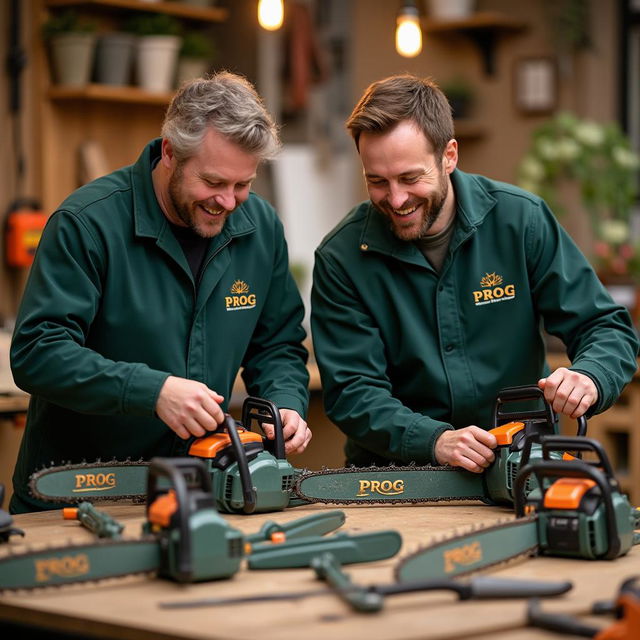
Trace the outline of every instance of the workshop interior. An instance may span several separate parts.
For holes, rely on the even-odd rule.
[[[480,425],[496,436],[495,462],[480,475],[438,465],[345,466],[345,435],[325,414],[321,377],[314,355],[310,316],[315,249],[351,208],[369,198],[359,154],[344,124],[365,89],[373,82],[400,72],[434,79],[451,104],[461,171],[512,184],[543,197],[615,302],[627,308],[637,334],[640,323],[640,0],[61,0],[4,0],[0,5],[0,146],[3,169],[0,173],[0,625],[12,638],[27,632],[43,638],[219,638],[316,638],[521,640],[568,637],[630,640],[640,638],[640,380],[637,370],[614,404],[603,413],[579,419],[555,415],[534,380],[496,390],[492,424]],[[272,402],[250,395],[238,375],[225,421],[214,435],[193,440],[187,457],[117,460],[53,461],[30,478],[32,495],[60,504],[60,510],[11,516],[12,477],[25,427],[30,398],[13,380],[9,350],[18,312],[43,230],[61,202],[78,188],[136,161],[148,141],[159,136],[167,106],[182,83],[222,70],[243,75],[252,82],[278,125],[283,147],[274,159],[261,164],[251,190],[272,203],[284,228],[291,271],[305,308],[309,380],[308,424],[314,436],[304,453],[287,457],[280,414]],[[549,368],[571,366],[566,347],[557,337],[544,333]],[[507,289],[486,274],[488,287],[499,302]],[[536,409],[520,410],[520,401],[534,402]]]

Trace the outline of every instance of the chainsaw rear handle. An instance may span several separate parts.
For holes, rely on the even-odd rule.
[[[514,488],[514,502],[516,517],[521,517],[525,516],[526,499],[525,494],[526,481],[531,474],[535,475],[542,493],[541,506],[543,503],[546,490],[543,479],[551,477],[560,478],[585,478],[593,480],[600,490],[606,514],[606,521],[608,548],[602,559],[614,560],[620,553],[621,543],[618,533],[611,486],[609,479],[601,470],[582,461],[537,460],[521,468],[516,477]]]
[[[250,396],[245,399],[242,410],[242,424],[247,430],[251,430],[252,420],[256,421],[264,433],[263,424],[267,423],[273,425],[275,437],[275,453],[276,458],[286,460],[283,428],[281,418],[279,411],[274,403],[266,399]]]
[[[224,426],[230,438],[232,451],[236,461],[241,483],[243,498],[243,512],[247,514],[254,513],[256,506],[256,490],[252,485],[252,481],[246,452],[238,434],[236,422],[230,415],[226,414],[225,419]]]
[[[555,423],[555,418],[550,404],[545,398],[542,390],[535,385],[523,385],[504,388],[499,391],[494,404],[493,415],[493,428],[497,427],[506,422],[536,419],[544,419],[548,424],[551,429]],[[524,411],[514,411],[508,412],[503,410],[503,405],[513,402],[522,401],[527,400],[541,400],[544,405],[543,409]]]
[[[543,439],[548,439],[549,442],[556,442],[553,438],[563,438],[566,442],[571,441],[571,446],[567,445],[562,447],[559,444],[557,448],[549,449],[549,450],[558,451],[572,450],[576,452],[576,458],[582,458],[581,451],[591,451],[599,455],[597,448],[601,448],[597,441],[586,438],[587,428],[587,422],[585,417],[581,416],[577,421],[577,431],[576,436],[566,436],[551,434],[544,435],[533,433],[527,434],[524,444],[520,465],[522,469],[529,461],[531,452],[531,448],[534,443],[542,444]],[[595,446],[587,445],[584,447],[577,444],[583,439],[595,443]],[[549,459],[548,455],[543,458]],[[612,470],[610,475],[614,476]]]
[[[150,507],[158,496],[167,492],[159,488],[159,479],[164,477],[169,479],[176,496],[180,542],[178,546],[176,579],[181,582],[187,582],[191,580],[192,573],[191,560],[191,541],[189,521],[191,502],[189,498],[190,488],[196,488],[211,498],[211,507],[214,508],[211,477],[203,461],[197,458],[163,458],[157,457],[151,459],[148,472],[146,512],[148,517]]]

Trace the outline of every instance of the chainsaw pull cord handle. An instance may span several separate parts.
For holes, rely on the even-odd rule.
[[[493,428],[500,426],[501,423],[518,420],[520,421],[543,418],[548,424],[551,430],[556,422],[551,406],[545,398],[542,390],[535,385],[523,385],[504,388],[499,391],[494,404],[493,413]],[[541,400],[544,404],[543,409],[525,411],[507,412],[502,410],[503,405],[512,402],[528,400],[534,400],[536,399]]]
[[[243,512],[247,514],[254,513],[256,506],[256,492],[253,486],[246,453],[238,434],[235,421],[230,415],[226,414],[224,425],[227,432],[230,438],[233,453],[236,461],[241,483],[243,498]]]
[[[602,559],[615,559],[620,553],[621,543],[618,533],[614,507],[612,499],[611,486],[609,480],[602,471],[582,461],[537,460],[521,468],[516,477],[514,488],[514,497],[515,513],[518,518],[525,516],[525,488],[528,477],[533,473],[536,477],[542,493],[541,505],[547,490],[544,485],[543,478],[550,476],[561,478],[585,478],[593,480],[599,488],[606,513],[606,523],[608,542],[608,547]]]
[[[275,457],[286,461],[284,435],[281,417],[278,409],[274,403],[265,399],[251,396],[246,398],[243,404],[242,415],[242,424],[247,430],[251,430],[252,420],[256,420],[264,433],[263,424],[268,423],[273,425],[275,438]]]
[[[195,472],[195,476],[201,490],[208,495],[212,495],[212,487],[211,478],[203,461],[197,458],[163,458],[157,457],[151,459],[148,474],[146,512],[148,517],[149,509],[159,494],[166,492],[159,489],[158,481],[161,476],[169,478],[176,496],[178,513],[179,542],[178,546],[176,579],[181,582],[187,582],[191,580],[192,573],[191,560],[191,539],[189,525],[189,518],[191,506],[188,493],[187,474]]]

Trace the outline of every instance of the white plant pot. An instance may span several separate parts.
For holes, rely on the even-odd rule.
[[[75,86],[84,86],[90,82],[95,49],[96,37],[94,33],[66,33],[57,35],[51,38],[52,71],[55,83],[60,85]]]
[[[176,86],[179,87],[185,82],[205,76],[208,71],[210,66],[208,61],[206,59],[185,57],[181,57],[178,61],[176,80]]]
[[[139,38],[137,56],[137,82],[139,87],[150,92],[157,93],[170,92],[173,88],[177,61],[181,40],[180,36],[143,36]]]
[[[428,16],[434,19],[445,20],[459,19],[467,17],[474,11],[476,2],[473,0],[428,0]]]

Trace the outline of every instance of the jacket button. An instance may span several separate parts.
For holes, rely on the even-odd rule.
[[[445,347],[445,351],[448,352],[454,351],[453,350],[455,345],[449,344]]]
[[[367,251],[368,249],[368,244],[363,243],[363,244],[360,245],[360,249],[364,251]]]

